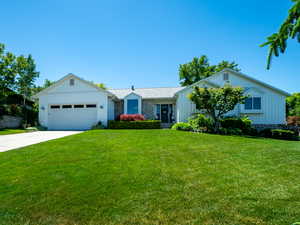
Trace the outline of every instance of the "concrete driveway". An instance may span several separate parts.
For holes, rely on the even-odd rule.
[[[22,147],[42,142],[67,136],[80,133],[83,131],[36,131],[38,132],[33,132],[17,134],[5,135],[0,135],[0,152],[2,152]]]

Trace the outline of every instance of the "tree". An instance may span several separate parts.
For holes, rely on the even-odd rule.
[[[0,98],[1,102],[10,92],[11,94],[11,89],[15,89],[15,81],[17,73],[16,58],[12,53],[8,52],[5,51],[5,45],[0,43],[0,92]]]
[[[226,68],[228,68],[232,69],[236,71],[240,71],[240,70],[235,62],[221,61],[219,64],[215,65],[210,65],[207,56],[203,55],[200,58],[194,57],[192,61],[185,64],[181,64],[179,67],[179,77],[181,86],[185,86],[190,85],[200,80],[210,76],[217,72],[218,72]]]
[[[278,57],[280,53],[284,53],[287,47],[287,43],[286,43],[289,38],[295,39],[295,37],[299,43],[300,41],[300,0],[291,0],[295,3],[294,4],[288,12],[288,15],[286,19],[280,27],[277,33],[272,34],[271,36],[267,37],[267,41],[261,45],[260,46],[260,47],[269,46],[269,51],[267,59],[267,69],[270,69],[271,61],[273,56],[274,56]]]
[[[95,83],[96,86],[105,90],[107,89],[106,85],[103,83]]]
[[[31,91],[33,95],[36,94],[52,85],[52,84],[56,83],[47,79],[46,80],[45,78],[44,83],[42,86],[38,86],[34,85],[34,86],[31,90]]]
[[[220,88],[200,88],[196,86],[191,94],[188,96],[190,100],[194,102],[197,110],[202,110],[212,118],[213,122],[214,132],[218,132],[220,127],[220,120],[223,116],[225,114],[230,111],[234,109],[235,106],[239,103],[243,103],[246,98],[247,97],[243,95],[244,93],[243,89],[239,87],[233,87],[229,85],[225,85],[224,87]]]
[[[293,94],[286,99],[287,107],[287,115],[290,116],[300,116],[300,93],[295,93]]]
[[[23,97],[23,107],[25,118],[25,123],[26,125],[27,121],[26,99],[30,97],[32,93],[31,92],[32,89],[34,85],[35,80],[39,77],[39,72],[36,71],[36,66],[34,61],[31,55],[30,54],[27,58],[21,55],[22,56],[17,57],[17,71],[18,75],[17,80],[17,87],[18,93],[22,95]]]

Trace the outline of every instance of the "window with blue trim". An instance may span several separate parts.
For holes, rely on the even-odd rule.
[[[256,110],[260,110],[261,108],[261,97],[250,97],[251,98],[247,98],[245,101],[245,105],[244,103],[245,109],[246,110],[252,110],[252,109]]]
[[[251,110],[252,108],[252,98],[246,98],[245,101],[245,109],[247,110]]]
[[[127,102],[127,114],[138,114],[138,99],[128,99]]]

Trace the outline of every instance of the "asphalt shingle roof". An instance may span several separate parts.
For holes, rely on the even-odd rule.
[[[109,89],[108,91],[112,93],[118,97],[119,99],[123,99],[126,96],[131,93],[134,93],[139,95],[144,99],[148,99],[167,98],[173,98],[176,92],[184,88],[182,87],[159,87],[157,88],[135,88],[134,91],[130,88],[126,89]]]

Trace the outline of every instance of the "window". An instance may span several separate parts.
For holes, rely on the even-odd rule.
[[[80,105],[74,105],[74,108],[84,108],[84,105],[78,104]]]
[[[253,109],[259,110],[260,108],[261,110],[261,98],[259,97],[254,97],[253,100]]]
[[[87,103],[86,108],[96,108],[96,104],[88,104]]]
[[[261,97],[249,97],[251,98],[247,98],[245,101],[245,110],[252,110],[252,109],[256,110],[260,110],[261,108]]]
[[[229,79],[229,74],[228,73],[224,73],[223,75],[223,79],[224,81],[228,81]]]
[[[156,114],[157,120],[160,120],[161,109],[160,105],[161,106],[160,104],[156,104]]]
[[[127,100],[127,114],[137,114],[138,112],[138,99],[131,99]]]
[[[70,79],[69,84],[71,85],[69,86],[74,86],[75,80],[74,79]]]
[[[72,108],[72,105],[63,105],[62,108]]]
[[[50,108],[53,109],[59,109],[60,107],[60,105],[51,105]]]

